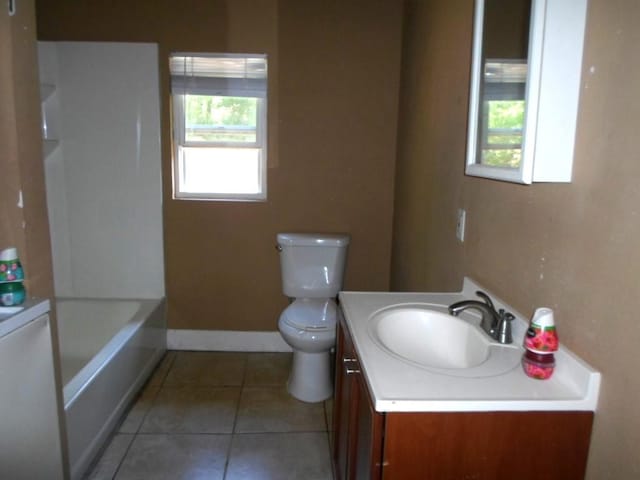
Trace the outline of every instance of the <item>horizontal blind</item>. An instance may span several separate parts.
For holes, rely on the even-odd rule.
[[[223,54],[192,54],[179,53],[170,55],[171,89],[173,94],[180,94],[249,97],[266,98],[267,86],[267,60],[266,55],[258,54],[245,55]]]
[[[483,78],[483,100],[487,101],[504,100],[525,100],[526,86],[528,67],[526,60],[518,59],[486,59],[484,67]]]

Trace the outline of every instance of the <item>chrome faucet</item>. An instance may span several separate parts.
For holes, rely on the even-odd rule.
[[[472,300],[464,300],[453,304],[448,307],[449,313],[454,316],[458,316],[463,311],[470,308],[480,310],[482,317],[480,326],[490,337],[499,342],[505,344],[512,343],[511,325],[511,321],[515,318],[513,314],[502,309],[496,311],[493,302],[487,294],[481,291],[475,292],[484,301]]]

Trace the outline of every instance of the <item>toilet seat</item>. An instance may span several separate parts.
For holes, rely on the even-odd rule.
[[[284,310],[281,315],[282,321],[294,328],[301,330],[312,332],[318,332],[331,330],[335,330],[337,321],[337,305],[333,299],[321,298],[303,298],[297,299]]]

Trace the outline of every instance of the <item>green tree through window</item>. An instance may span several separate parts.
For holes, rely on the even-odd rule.
[[[492,100],[487,102],[487,129],[485,141],[482,152],[482,163],[492,166],[518,168],[521,159],[522,135],[524,120],[525,100]]]
[[[213,96],[203,95],[186,95],[185,108],[187,137],[188,141],[208,141],[213,142],[217,141],[232,142],[254,142],[256,138],[257,112],[257,98],[246,97]]]

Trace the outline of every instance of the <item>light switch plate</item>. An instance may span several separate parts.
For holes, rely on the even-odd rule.
[[[461,243],[464,242],[465,235],[466,219],[466,209],[458,209],[457,214],[456,237]]]

